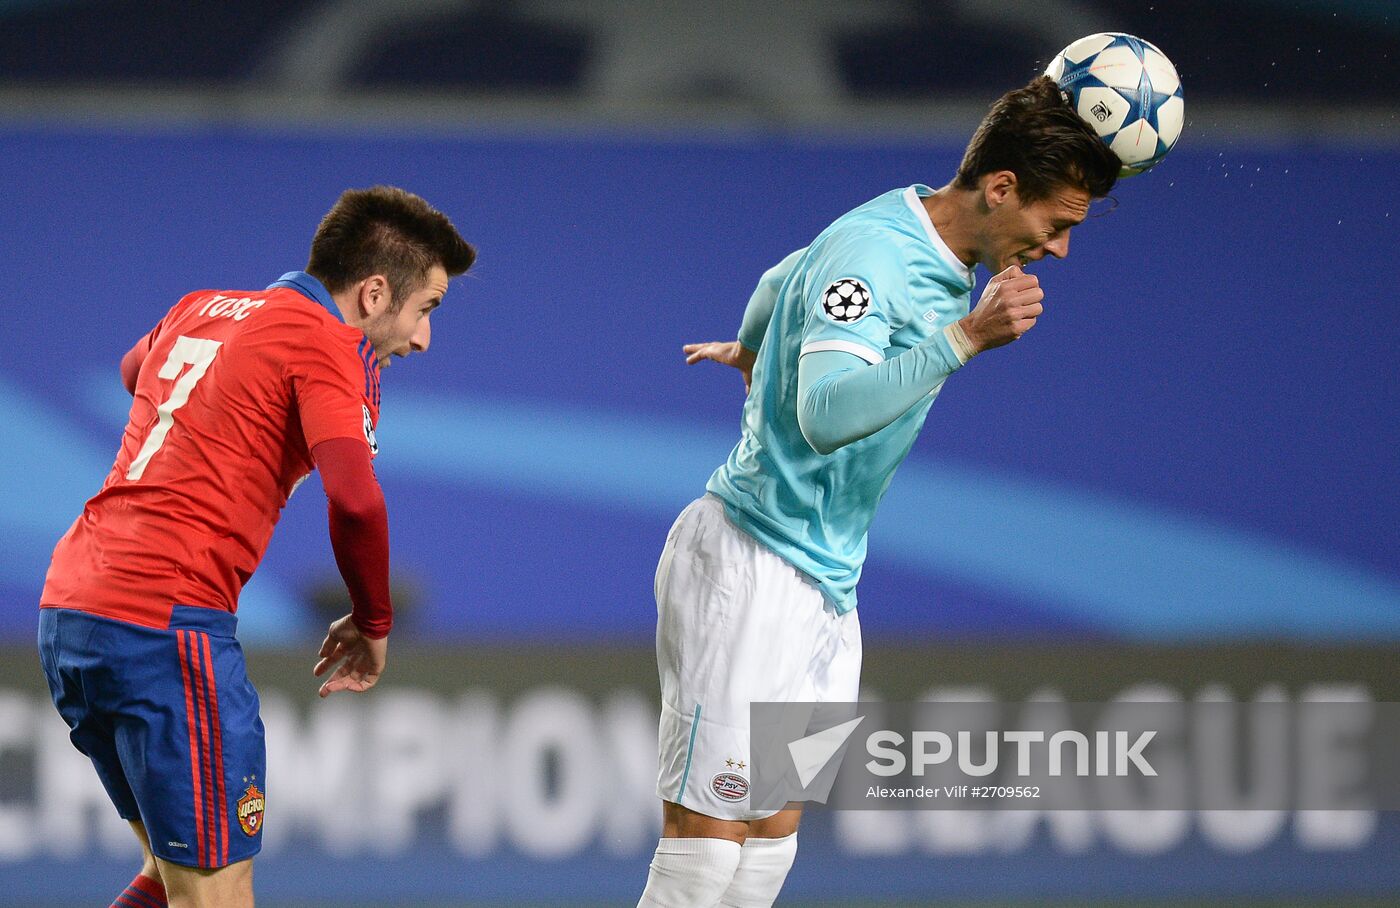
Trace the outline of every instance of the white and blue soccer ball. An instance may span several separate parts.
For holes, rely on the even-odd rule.
[[[1163,159],[1180,137],[1184,120],[1184,104],[1181,81],[1171,61],[1153,44],[1135,36],[1119,33],[1099,33],[1082,38],[1069,45],[1052,60],[1045,73],[1065,90],[1077,112],[1119,157],[1123,165],[1119,176],[1126,177],[1145,172]]]

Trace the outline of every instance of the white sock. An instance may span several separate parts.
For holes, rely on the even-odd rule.
[[[797,846],[797,833],[780,838],[748,838],[742,847],[740,861],[728,888],[721,898],[720,905],[726,908],[769,908],[777,898],[794,860]]]
[[[738,843],[722,839],[706,838],[661,838],[650,866],[646,887],[637,908],[715,908],[734,875],[741,859],[741,847]]]

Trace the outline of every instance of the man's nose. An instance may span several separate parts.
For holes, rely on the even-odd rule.
[[[411,349],[415,352],[423,352],[427,350],[430,344],[431,329],[430,324],[430,316],[425,315],[420,322],[410,339],[410,343]]]

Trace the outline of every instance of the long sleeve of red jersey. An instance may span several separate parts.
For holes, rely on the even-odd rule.
[[[387,511],[382,491],[373,472],[369,448],[363,440],[354,438],[332,438],[315,445],[312,451],[328,500],[330,539],[338,567],[348,589],[352,603],[352,621],[365,636],[375,639],[387,636],[392,626],[393,612],[389,584],[389,551]]]
[[[124,387],[134,396],[140,368],[151,349],[160,326],[158,326],[136,343],[124,356],[121,362],[120,369],[121,377]]]

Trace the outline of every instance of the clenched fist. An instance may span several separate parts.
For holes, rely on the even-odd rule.
[[[1016,340],[1032,328],[1043,311],[1043,293],[1035,276],[1022,271],[1019,266],[1012,265],[992,278],[983,293],[976,308],[959,322],[974,352],[979,352],[1004,345]]]

